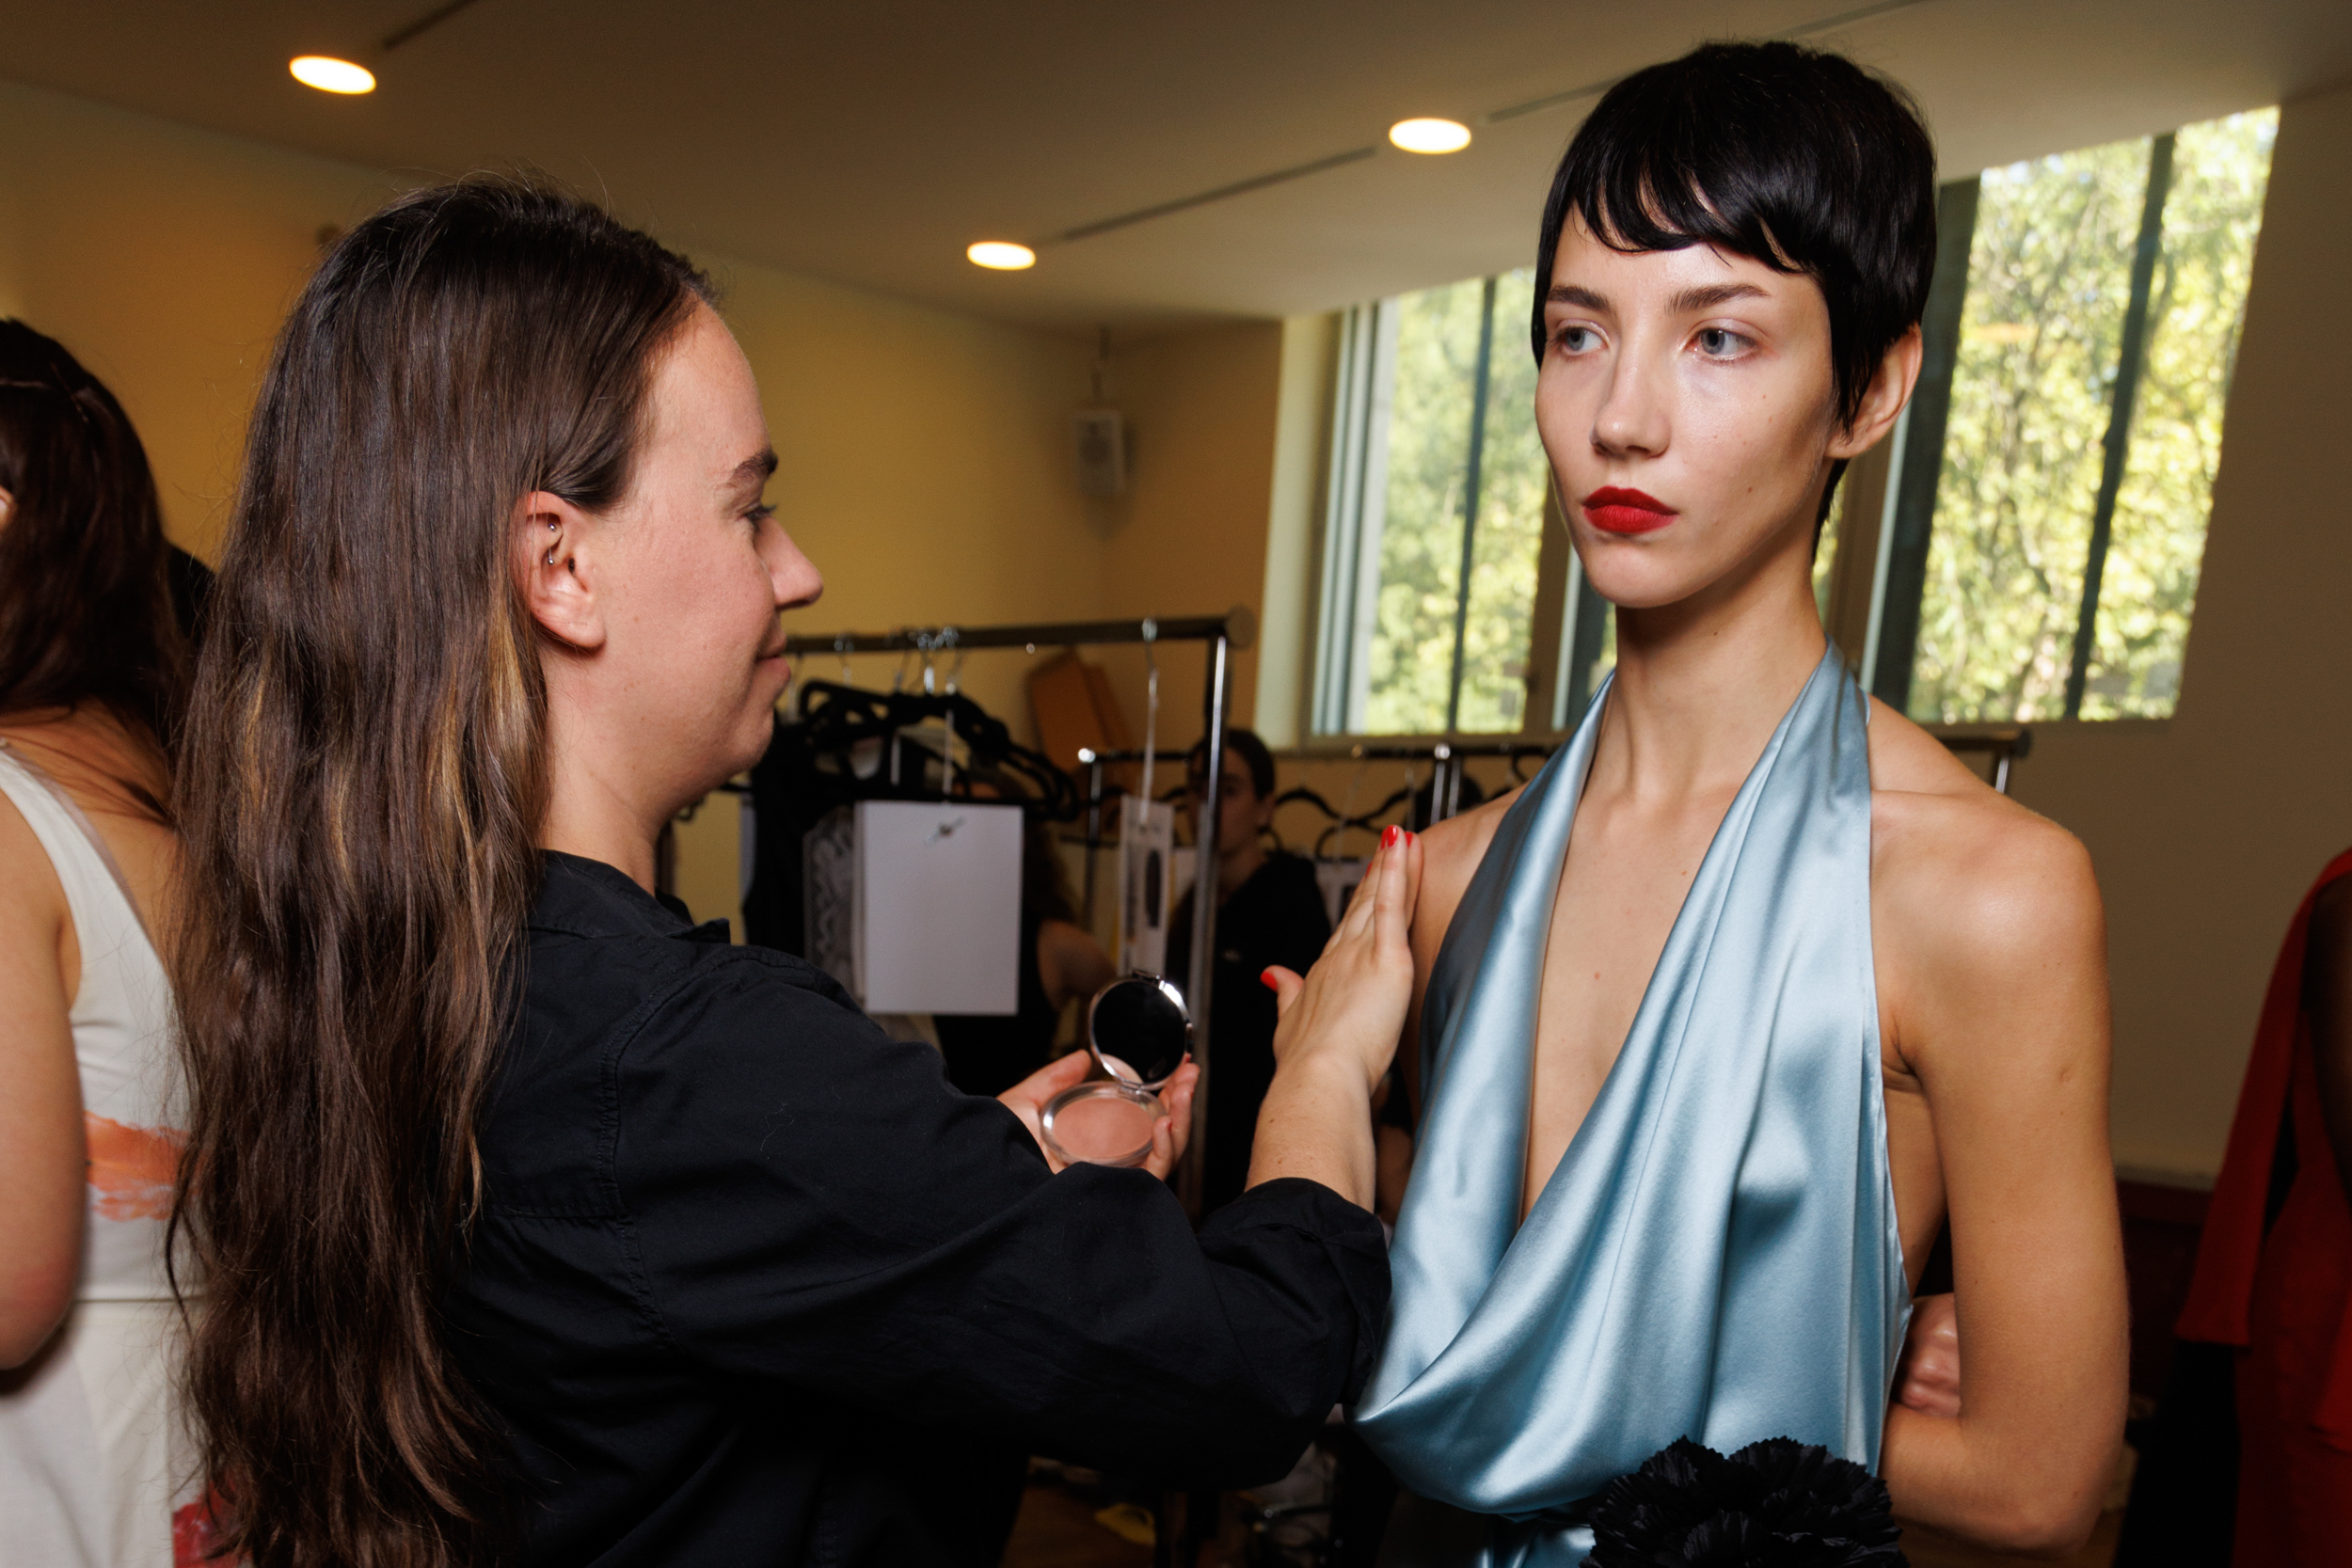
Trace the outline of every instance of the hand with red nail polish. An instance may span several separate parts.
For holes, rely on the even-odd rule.
[[[1408,938],[1423,854],[1418,837],[1391,825],[1324,952],[1305,977],[1277,966],[1261,976],[1277,993],[1279,1015],[1274,1043],[1278,1069],[1261,1113],[1250,1167],[1250,1184],[1289,1175],[1315,1180],[1369,1209],[1375,1197],[1370,1096],[1387,1071],[1403,1032],[1415,971]]]

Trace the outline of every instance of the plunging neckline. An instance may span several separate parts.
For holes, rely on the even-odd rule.
[[[1524,1232],[1555,1188],[1558,1174],[1591,1122],[1593,1111],[1606,1096],[1626,1055],[1626,1049],[1650,1006],[1660,968],[1690,913],[1692,893],[1701,884],[1703,871],[1720,845],[1724,829],[1767,759],[1775,756],[1795,715],[1833,654],[1825,648],[1824,655],[1791,698],[1718,818],[1704,851],[1660,944],[1637,1004],[1597,1087],[1532,1202],[1527,1196],[1527,1157],[1522,1152],[1518,1213],[1512,1242]],[[1613,668],[1595,698],[1594,737],[1576,784],[1568,832],[1564,836],[1549,920],[1555,920],[1568,856],[1573,852],[1574,834],[1597,754],[1616,673]],[[1537,999],[1528,1050],[1526,1083],[1528,1138],[1532,1145],[1535,1098],[1535,1074],[1543,1025],[1542,987],[1550,954],[1550,931],[1548,924],[1542,966],[1537,974]],[[1875,1018],[1876,997],[1873,950],[1870,955],[1872,977],[1870,1001]],[[1867,731],[1868,713],[1867,699],[1862,708]]]
[[[1356,1422],[1403,1484],[1488,1519],[1475,1560],[1567,1567],[1592,1548],[1570,1516],[1574,1505],[1680,1435],[1727,1452],[1766,1436],[1788,1435],[1874,1468],[1909,1298],[1893,1201],[1868,916],[1870,802],[1864,700],[1832,650],[1826,650],[1718,823],[1595,1100],[1526,1212],[1530,1077],[1550,923],[1603,709],[1595,711],[1504,817],[1456,910],[1424,992],[1422,1051],[1430,1087],[1414,1170],[1390,1256],[1393,1284],[1388,1330]]]

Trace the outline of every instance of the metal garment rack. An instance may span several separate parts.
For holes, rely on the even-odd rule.
[[[1929,725],[1930,733],[1955,753],[1985,752],[1991,754],[1991,785],[2000,794],[2007,796],[2012,762],[2031,754],[2033,733],[2029,725],[1998,725],[1983,727],[1951,728]]]
[[[1351,761],[1430,762],[1433,766],[1431,821],[1441,821],[1458,813],[1466,763],[1472,757],[1549,758],[1564,739],[1455,739],[1415,743],[1358,742],[1343,746],[1285,748],[1273,753],[1278,762],[1341,763]],[[2032,754],[2033,731],[2027,724],[1975,727],[1931,727],[1929,732],[1955,754],[1985,753],[1990,756],[1991,787],[2007,796],[2013,762]],[[1092,920],[1095,895],[1095,857],[1104,843],[1102,809],[1107,799],[1106,766],[1142,761],[1145,752],[1138,749],[1098,752],[1082,748],[1077,756],[1087,770],[1084,844],[1086,855],[1085,912]],[[1163,750],[1152,754],[1157,762],[1188,761],[1189,751]],[[1361,819],[1343,818],[1343,826]]]
[[[1499,739],[1495,740],[1450,740],[1418,744],[1361,742],[1340,749],[1289,748],[1273,753],[1277,761],[1324,762],[1386,760],[1432,763],[1432,822],[1458,814],[1465,764],[1470,757],[1547,757],[1557,744]],[[1097,853],[1104,843],[1102,810],[1108,798],[1105,770],[1108,766],[1142,762],[1146,753],[1140,749],[1102,751],[1081,748],[1077,759],[1087,770],[1086,809],[1084,816],[1085,882],[1083,893],[1085,917],[1091,922],[1095,907]],[[1186,750],[1161,750],[1152,753],[1154,762],[1188,762],[1192,752]]]
[[[791,634],[788,642],[803,653],[921,653],[927,656],[977,650],[1021,649],[1033,654],[1041,647],[1189,642],[1205,643],[1206,690],[1204,694],[1208,799],[1219,799],[1229,712],[1232,653],[1250,647],[1257,630],[1254,613],[1239,607],[1221,615],[1050,623],[977,627],[945,626],[874,633]],[[1216,899],[1196,897],[1187,1003],[1193,1018],[1193,1052],[1201,1072],[1193,1098],[1190,1133],[1179,1192],[1189,1212],[1197,1218],[1202,1195],[1208,1105],[1213,1075],[1211,1008],[1216,909]],[[1201,864],[1215,865],[1218,812],[1207,812],[1196,827]],[[1090,833],[1099,832],[1099,782],[1089,803]]]

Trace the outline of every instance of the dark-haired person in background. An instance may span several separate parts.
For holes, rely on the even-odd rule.
[[[62,346],[19,321],[0,319],[0,1565],[49,1568],[167,1568],[174,1560],[175,1494],[192,1470],[177,1412],[177,1315],[164,1251],[182,1115],[169,991],[155,937],[168,930],[178,865],[168,752],[186,683],[182,641],[168,595],[162,519],[144,448],[116,398]]]
[[[181,1207],[211,1285],[188,1379],[227,1513],[221,1547],[261,1568],[318,1564],[982,1564],[1002,1542],[986,1504],[1032,1452],[1179,1481],[1239,1485],[1280,1472],[1364,1371],[1388,1294],[1368,1107],[1405,1015],[1417,841],[1391,846],[1286,1015],[1248,1193],[1196,1233],[1161,1178],[1178,1155],[1192,1080],[1180,1074],[1143,1169],[1050,1165],[1036,1132],[1040,1105],[1086,1071],[1077,1053],[993,1100],[956,1093],[930,1047],[889,1040],[830,978],[796,957],[727,941],[653,892],[656,837],[675,811],[760,758],[789,673],[777,616],[823,586],[762,499],[777,461],[751,369],[691,263],[586,203],[519,182],[481,179],[410,194],[347,231],[298,295],[262,383],[198,675],[179,780],[191,895],[177,966],[193,1097]]]
[[[2070,835],[1987,788],[1918,726],[1866,698],[1821,631],[1808,580],[1818,530],[1843,466],[1891,431],[1919,372],[1919,323],[1936,252],[1933,150],[1902,94],[1838,56],[1777,43],[1709,46],[1624,79],[1594,108],[1559,166],[1538,242],[1533,329],[1536,420],[1583,572],[1616,611],[1617,667],[1573,738],[1524,789],[1432,828],[1416,926],[1418,1058],[1428,1068],[1416,1161],[1391,1254],[1395,1305],[1358,1428],[1422,1503],[1391,1540],[1398,1562],[1554,1564],[1682,1560],[1682,1549],[1599,1494],[1684,1436],[1725,1453],[1785,1436],[1846,1462],[1853,1528],[1893,1544],[1867,1471],[1882,1475],[1897,1513],[2005,1549],[2061,1553],[2088,1535],[2107,1488],[2124,1418],[2125,1301],[2107,1123],[2108,1031],[2102,910],[2086,854]],[[1956,1267],[1961,1412],[1947,1418],[1890,1401],[1913,1287],[1947,1216]]]
[[[1330,936],[1330,923],[1311,862],[1266,844],[1274,809],[1276,765],[1262,738],[1247,729],[1227,730],[1215,874],[1218,903],[1209,1037],[1214,1062],[1205,1126],[1202,1206],[1204,1215],[1239,1196],[1247,1182],[1258,1112],[1274,1074],[1278,1002],[1261,976],[1272,966],[1305,973]],[[1189,983],[1195,898],[1204,875],[1199,874],[1171,916],[1167,973],[1180,989]],[[1192,810],[1205,809],[1206,750],[1204,741],[1194,746],[1187,768]]]

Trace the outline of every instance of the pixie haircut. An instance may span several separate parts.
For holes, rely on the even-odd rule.
[[[1710,44],[1628,77],[1609,90],[1577,134],[1558,166],[1544,214],[1535,277],[1531,344],[1540,364],[1545,347],[1544,309],[1558,245],[1570,212],[1602,243],[1622,252],[1647,252],[1704,245],[1816,280],[1827,304],[1839,420],[1852,420],[1885,352],[1922,318],[1936,249],[1934,150],[1911,96],[1841,56],[1784,42]]]

